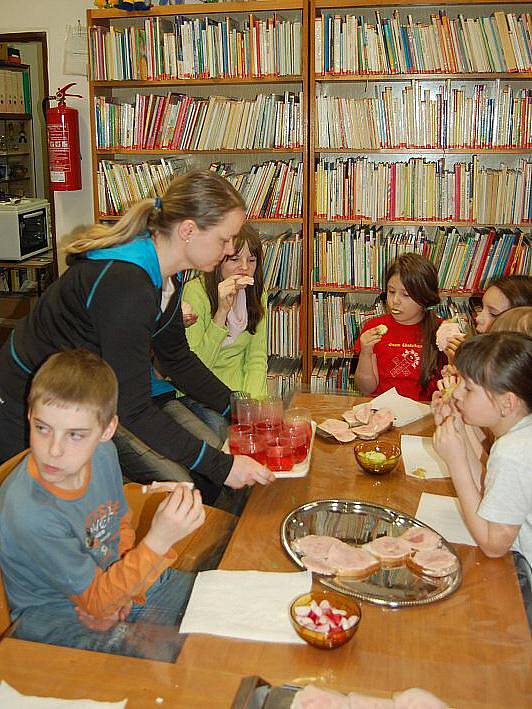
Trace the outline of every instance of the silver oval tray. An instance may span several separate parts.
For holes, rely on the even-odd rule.
[[[432,529],[415,518],[389,508],[357,500],[331,499],[310,502],[300,506],[288,514],[281,525],[281,541],[287,553],[299,567],[304,568],[298,553],[291,547],[295,540],[309,534],[332,536],[352,545],[361,545],[385,534],[398,536],[412,526]],[[344,577],[317,576],[322,585],[343,593],[377,604],[395,608],[422,605],[443,599],[455,591],[461,585],[462,575],[460,560],[453,547],[443,538],[443,544],[458,560],[457,570],[452,574],[439,578],[431,578],[415,574],[408,566],[383,567],[367,578],[360,580]]]

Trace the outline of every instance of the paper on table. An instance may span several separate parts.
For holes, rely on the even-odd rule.
[[[181,633],[203,633],[243,639],[270,642],[304,643],[292,628],[289,617],[289,604],[296,596],[309,592],[312,584],[312,575],[309,571],[281,573],[252,571],[231,571],[211,570],[198,574],[180,629]]]
[[[430,438],[403,434],[401,437],[401,450],[406,474],[414,477],[430,479],[450,477],[448,471],[444,462],[436,452]]]
[[[461,507],[458,498],[441,495],[436,495],[428,493],[422,493],[416,514],[416,518],[431,527],[444,537],[448,542],[465,544],[473,546],[478,546],[472,537],[467,528],[464,521]]]
[[[430,405],[399,395],[395,387],[372,399],[371,404],[372,408],[387,408],[391,410],[395,418],[394,424],[398,427],[404,426],[417,420],[431,413]]]
[[[102,702],[94,700],[84,699],[77,699],[73,700],[48,697],[28,696],[20,693],[3,680],[0,684],[0,707],[9,707],[9,709],[84,709],[123,709],[126,705],[127,699],[116,702]]]

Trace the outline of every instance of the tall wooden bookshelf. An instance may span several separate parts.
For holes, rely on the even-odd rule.
[[[334,0],[312,0],[310,23],[309,141],[310,145],[309,228],[309,314],[307,349],[307,371],[312,372],[312,356],[322,359],[349,357],[351,352],[317,346],[312,318],[314,300],[326,298],[338,307],[339,298],[359,298],[367,303],[381,292],[381,279],[354,283],[329,275],[325,280],[315,277],[318,263],[323,266],[325,250],[329,245],[334,255],[333,238],[323,234],[320,238],[330,241],[314,248],[315,233],[352,229],[359,234],[375,229],[411,232],[422,227],[429,238],[433,238],[436,231],[454,227],[460,232],[474,228],[519,229],[531,239],[530,213],[525,218],[492,220],[473,217],[468,203],[461,214],[413,214],[390,216],[390,195],[396,185],[385,180],[391,174],[409,175],[408,166],[437,162],[438,168],[457,172],[456,163],[463,163],[466,171],[475,170],[475,190],[484,171],[494,174],[501,164],[507,165],[508,173],[522,168],[530,192],[531,169],[530,98],[532,72],[528,55],[526,70],[494,71],[494,66],[501,68],[506,55],[500,51],[491,65],[458,66],[453,48],[442,33],[437,35],[440,54],[431,57],[441,65],[432,68],[414,61],[434,45],[413,42],[415,23],[432,24],[437,28],[441,10],[447,18],[440,22],[449,27],[448,21],[463,16],[471,19],[488,16],[496,12],[525,14],[531,7],[523,2],[508,4],[446,0],[436,6],[421,0],[405,2]],[[513,145],[476,142],[455,145],[449,139],[449,118],[453,99],[473,98],[483,91],[491,97],[506,86],[511,97],[522,96],[523,124],[528,135]],[[334,184],[332,180],[351,180],[372,178],[376,163],[386,163],[376,180],[365,184],[366,193],[376,197],[377,208],[369,214],[356,201],[361,192],[340,192],[344,209],[328,211],[332,205],[330,192],[324,196],[324,185]],[[442,125],[422,119],[428,115],[427,100],[424,114],[413,112],[405,115],[414,118],[402,142],[398,133],[388,110],[407,107],[410,99],[419,111],[419,97],[432,100],[440,93],[439,118],[445,113],[447,142],[442,142]],[[479,286],[466,292],[463,287],[449,287],[444,293],[457,297],[479,293]],[[420,185],[419,180],[413,187],[410,201],[414,206]],[[373,257],[366,251],[359,255],[365,267]],[[483,37],[470,33],[466,23],[467,36],[475,43]],[[358,33],[359,45],[349,39],[354,27]],[[349,116],[340,126],[331,116]],[[342,315],[334,306],[330,316],[336,320]],[[390,48],[407,47],[402,57]],[[377,43],[371,39],[380,41],[385,53],[375,51]],[[343,171],[331,176],[334,165],[343,167]],[[470,47],[476,58],[480,49],[474,44]],[[424,137],[430,139],[416,143],[411,137]],[[396,31],[403,23],[406,27],[403,35]],[[326,113],[334,106],[336,101],[337,113]],[[359,17],[358,23],[345,17]],[[418,130],[428,123],[428,131]],[[463,133],[470,126],[462,124]],[[357,59],[349,62],[354,52]],[[395,27],[391,21],[396,13]]]
[[[269,0],[253,2],[233,2],[155,7],[148,12],[125,12],[114,10],[88,10],[89,38],[98,33],[100,42],[108,29],[119,35],[128,29],[158,19],[160,32],[187,22],[207,25],[222,21],[242,32],[256,20],[272,19],[301,22],[301,58],[299,72],[283,75],[251,69],[247,75],[220,74],[205,76],[171,67],[170,73],[130,78],[103,76],[96,61],[91,61],[90,91],[95,220],[113,220],[119,217],[100,208],[102,165],[163,159],[206,168],[215,161],[221,169],[230,160],[236,173],[270,162],[292,166],[301,161],[301,213],[270,217],[255,213],[249,218],[266,238],[265,243],[278,249],[287,229],[301,233],[301,287],[292,281],[287,298],[300,297],[299,318],[281,308],[269,326],[272,339],[282,327],[293,327],[296,319],[300,331],[303,381],[310,384],[314,357],[346,358],[339,362],[339,379],[346,383],[350,348],[315,349],[314,330],[321,325],[313,319],[314,297],[335,298],[337,310],[332,311],[330,328],[342,328],[342,299],[363,300],[369,312],[381,288],[380,277],[363,283],[329,277],[316,283],[314,249],[317,230],[356,231],[352,241],[360,263],[373,263],[371,249],[364,251],[358,237],[399,231],[419,245],[417,230],[422,229],[427,243],[436,239],[433,255],[456,265],[458,254],[464,256],[465,231],[475,229],[509,230],[517,228],[530,239],[530,215],[525,219],[493,219],[488,211],[498,200],[480,200],[485,218],[472,217],[467,187],[498,172],[502,163],[513,177],[521,170],[529,190],[532,175],[530,135],[511,144],[486,142],[486,124],[477,129],[474,142],[452,142],[439,124],[418,119],[416,111],[404,115],[415,116],[406,140],[382,143],[383,116],[377,130],[360,112],[350,126],[350,142],[321,144],[324,130],[337,127],[336,120],[318,113],[317,101],[336,97],[351,101],[369,99],[381,106],[393,98],[396,110],[425,101],[425,109],[441,100],[439,119],[450,117],[449,98],[468,106],[476,105],[476,121],[492,97],[502,95],[505,101],[519,100],[522,118],[521,133],[530,132],[532,113],[530,70],[494,71],[492,66],[472,65],[465,71],[447,65],[408,72],[396,56],[397,67],[378,71],[338,68],[321,74],[316,67],[316,19],[327,15],[340,24],[346,15],[361,17],[368,26],[381,28],[399,12],[395,28],[411,14],[410,28],[431,23],[431,14],[438,18],[441,10],[449,21],[461,15],[472,20],[498,12],[524,14],[530,6],[521,0],[507,5],[463,0],[445,1],[436,6],[422,0],[400,2],[360,0]],[[222,144],[208,145],[208,140],[161,147],[100,145],[98,130],[102,131],[102,115],[97,125],[95,102],[134,105],[138,97],[181,95],[197,100],[218,96],[233,100],[251,101],[259,95],[281,96],[287,93],[300,96],[301,133],[298,145],[229,147]],[[381,164],[383,173],[365,192],[373,198],[389,186],[385,180],[389,164],[396,166],[398,184],[417,175],[410,196],[416,210],[406,215],[396,210],[393,215],[375,209],[367,213],[353,204],[352,195],[346,196],[347,213],[324,214],[317,168],[326,160],[331,164],[350,160],[352,166]],[[427,215],[420,212],[427,204],[422,170],[433,170],[435,180],[447,180],[449,185],[459,172],[461,213],[446,212]],[[124,50],[106,57],[115,67],[139,62]],[[465,297],[482,290],[478,283],[474,288],[449,285],[448,295]],[[485,39],[501,65],[506,56]],[[278,307],[277,290],[271,290],[271,307]],[[450,45],[438,34],[438,41],[452,57]],[[332,40],[328,45],[332,53],[341,47]],[[154,64],[167,58],[163,49]],[[443,58],[432,48],[434,62]],[[426,138],[416,143],[410,134]],[[103,124],[110,120],[103,107]],[[469,47],[476,57],[478,46]],[[514,51],[525,52],[521,44]]]
[[[178,160],[182,158],[184,167],[208,168],[215,162],[223,175],[225,165],[230,162],[235,173],[244,173],[266,163],[271,171],[279,170],[285,186],[290,179],[299,180],[297,194],[300,207],[298,212],[257,207],[248,217],[268,243],[286,237],[287,230],[300,235],[301,277],[291,280],[292,288],[283,289],[289,302],[300,299],[299,311],[295,317],[294,306],[275,318],[277,331],[270,331],[270,340],[301,362],[303,380],[308,378],[302,344],[306,343],[308,275],[308,28],[309,6],[304,0],[257,1],[189,5],[157,6],[146,12],[124,12],[117,10],[88,10],[90,71],[89,85],[91,111],[92,155],[95,220],[104,221],[118,219],[118,215],[102,209],[102,171],[117,163],[168,160],[179,168]],[[179,140],[163,147],[123,145],[102,145],[98,131],[109,117],[103,105],[103,122],[96,119],[96,103],[135,104],[139,97],[174,96],[173,101],[179,101],[177,93],[198,104],[217,95],[226,103],[237,101],[270,100],[269,108],[247,116],[265,116],[272,122],[279,113],[286,129],[288,111],[299,111],[298,141],[292,140],[292,130],[281,132],[281,146],[278,139],[259,147],[248,141],[245,147],[235,147],[239,141],[213,142],[207,133],[199,137],[192,131],[183,130]],[[160,47],[147,60],[147,67],[123,44],[119,53],[110,51],[108,31],[122,37],[134,27],[147,29],[146,55],[154,45]],[[297,348],[279,342],[278,324],[285,321],[285,315],[294,327],[302,329]],[[191,38],[206,37],[205,44],[193,55]],[[134,78],[124,78],[122,68],[124,64],[138,70]],[[274,309],[279,298],[278,287],[269,292],[270,307]],[[247,71],[233,58],[251,55]],[[289,108],[279,109],[276,105],[283,96]],[[216,40],[221,38],[221,50],[212,53]],[[158,42],[165,33],[175,37]],[[290,52],[295,55],[293,64],[288,59]],[[172,64],[171,55],[180,61]],[[224,116],[223,107],[216,116]],[[108,50],[101,52],[106,41]],[[272,103],[278,114],[272,114]],[[188,114],[194,118],[193,107]]]

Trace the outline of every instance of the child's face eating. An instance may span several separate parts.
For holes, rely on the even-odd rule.
[[[490,397],[485,388],[462,376],[460,377],[457,385],[453,393],[453,397],[465,423],[472,425],[491,428],[499,422],[500,416],[500,407],[497,401],[496,397]]]
[[[30,431],[30,448],[40,474],[44,480],[60,488],[69,490],[78,489],[83,485],[87,468],[99,442],[109,440],[115,432],[117,420],[115,416],[105,430],[101,426],[93,409],[66,404],[43,403],[37,400],[29,413]]]
[[[398,275],[394,274],[389,280],[387,286],[387,305],[394,319],[399,323],[405,325],[411,325],[422,321],[424,309],[410,297]]]
[[[476,319],[476,325],[478,333],[484,333],[488,331],[497,316],[511,308],[511,303],[503,292],[495,286],[492,286],[487,289],[482,298],[482,309]]]

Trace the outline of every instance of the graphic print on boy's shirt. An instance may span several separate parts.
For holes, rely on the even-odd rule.
[[[119,526],[120,500],[108,500],[105,504],[101,504],[87,515],[85,523],[85,546],[91,553],[95,561],[100,567],[105,568],[108,564],[110,559],[116,558],[116,550],[119,539]]]

